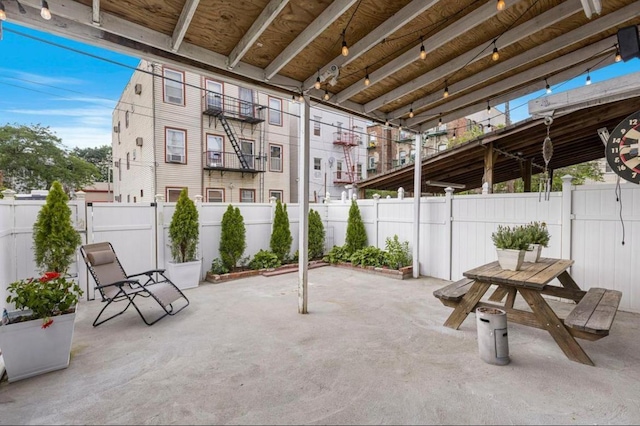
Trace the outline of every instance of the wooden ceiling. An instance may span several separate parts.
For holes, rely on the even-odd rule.
[[[304,91],[314,99],[381,122],[390,117],[392,123],[422,131],[435,125],[439,118],[449,121],[504,102],[545,87],[545,78],[551,86],[613,62],[618,28],[640,24],[640,0],[506,0],[506,8],[498,12],[495,0],[139,0],[48,0],[53,19],[46,21],[39,17],[40,0],[21,0],[28,13],[20,15],[15,1],[5,1],[7,20],[31,27],[148,59],[180,64],[206,72],[220,73],[289,93]],[[333,85],[326,79],[319,91],[313,88],[317,75],[323,75],[334,64],[340,71]],[[601,11],[588,17],[582,3],[602,3]],[[340,54],[343,36],[349,47],[348,57]],[[491,57],[494,46],[499,50],[499,60],[493,61]],[[422,43],[427,53],[425,60],[418,58]],[[328,101],[321,100],[326,89],[332,95]],[[364,80],[367,72],[372,83],[365,87]],[[445,85],[451,95],[443,99]],[[410,108],[415,115],[409,118]]]

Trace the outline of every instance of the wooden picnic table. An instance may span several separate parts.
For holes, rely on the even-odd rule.
[[[479,307],[492,307],[506,310],[508,321],[547,330],[568,358],[574,361],[590,365],[595,365],[575,339],[597,340],[608,335],[622,295],[619,291],[596,288],[585,291],[581,289],[567,271],[574,264],[573,260],[545,258],[536,263],[524,263],[522,269],[518,271],[503,270],[496,261],[470,270],[463,273],[466,278],[433,292],[443,304],[455,308],[443,325],[457,330],[469,314]],[[574,300],[577,304],[571,313],[564,319],[560,319],[542,295],[548,295]],[[513,308],[517,293],[521,295],[530,307],[531,311]],[[489,297],[488,302],[480,301],[492,285],[498,285],[497,290]],[[557,278],[561,286],[549,284]],[[506,295],[506,302],[502,302]]]

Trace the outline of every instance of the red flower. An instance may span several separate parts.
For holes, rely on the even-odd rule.
[[[40,282],[44,283],[60,277],[60,273],[56,272],[47,272],[40,278]]]
[[[53,324],[54,320],[52,318],[48,318],[48,317],[43,319],[43,323],[41,327],[43,329],[47,328]]]

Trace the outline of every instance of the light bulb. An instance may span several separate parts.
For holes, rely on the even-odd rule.
[[[48,4],[46,0],[42,0],[41,17],[46,20],[50,20],[51,18],[51,13],[49,9]]]
[[[343,56],[348,56],[349,52],[349,50],[347,46],[346,40],[343,39],[342,46],[342,48],[341,52]]]
[[[411,107],[409,114],[409,118],[413,118],[414,117],[414,113],[412,108]]]
[[[325,94],[324,94],[323,98],[325,101],[329,100],[330,96],[327,90],[325,90]]]
[[[0,5],[0,19],[1,21],[5,21],[6,19],[6,15],[3,4],[1,7]]]
[[[622,59],[619,48],[617,46],[616,51],[615,58],[615,62],[620,62]]]
[[[370,80],[368,72],[367,74],[364,81],[365,86],[369,86],[370,84]]]
[[[304,102],[304,95],[301,93],[299,96],[298,100],[300,101],[298,102]]]
[[[499,55],[497,47],[494,46],[493,52],[492,55],[492,59],[493,61],[497,61],[498,60],[500,55]]]
[[[552,90],[550,86],[546,80],[545,78],[546,87],[545,85],[546,91],[547,95],[548,94],[552,93]]]
[[[440,116],[439,121],[439,126],[443,125],[442,124],[442,119]]]
[[[425,60],[427,56],[427,53],[423,44],[422,43],[420,50],[420,59]]]
[[[448,87],[449,86],[445,87],[443,95],[444,98],[447,98],[449,95]]]
[[[318,90],[321,88],[321,84],[320,77],[318,76],[314,85],[314,87],[317,91]]]
[[[505,1],[503,0],[498,0],[496,6],[498,11],[501,11],[505,9],[506,5]]]
[[[387,119],[386,118],[385,125],[386,126],[388,127],[389,125],[389,120]]]
[[[590,85],[591,83],[591,79],[589,74],[586,79],[586,85]]]

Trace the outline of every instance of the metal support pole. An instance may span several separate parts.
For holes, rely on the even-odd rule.
[[[413,277],[418,278],[420,274],[419,252],[420,236],[420,209],[421,187],[421,157],[422,149],[421,134],[420,132],[415,135],[415,149],[414,172],[414,215],[413,232],[414,236],[413,241]]]
[[[299,279],[298,290],[298,313],[303,314],[307,314],[308,292],[308,225],[309,203],[309,188],[310,136],[309,132],[310,104],[310,99],[308,95],[304,95],[304,103],[300,109],[299,158],[299,180],[298,184],[299,202],[299,271],[298,275]]]

